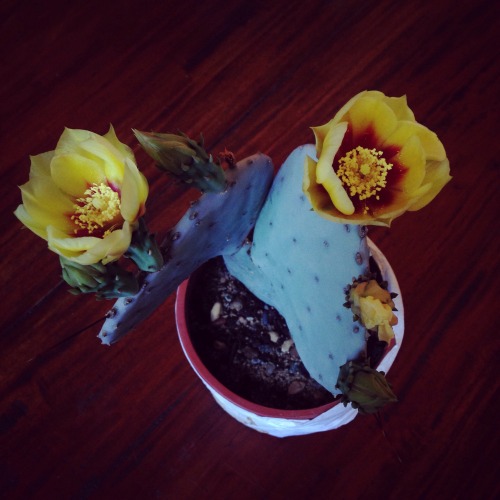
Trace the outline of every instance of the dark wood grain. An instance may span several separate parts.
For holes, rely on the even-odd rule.
[[[154,2],[51,1],[39,2],[5,0],[0,6],[0,110],[2,217],[0,221],[2,304],[0,335],[0,498],[298,498],[443,498],[486,499],[500,496],[498,476],[499,344],[494,319],[497,315],[498,214],[498,8],[491,1],[262,1],[199,2],[194,0]],[[107,349],[95,338],[108,304],[69,295],[60,280],[58,258],[11,215],[21,200],[17,186],[27,181],[29,156],[53,149],[65,125],[105,133],[112,122],[121,140],[131,145],[150,183],[149,225],[161,234],[176,221],[192,196],[162,177],[135,142],[130,128],[204,134],[208,148],[217,153],[227,146],[241,158],[259,150],[271,156],[278,167],[295,146],[312,141],[309,127],[326,121],[351,97],[367,87],[393,95],[406,94],[417,117],[437,133],[447,148],[454,179],[428,208],[396,220],[390,230],[374,229],[370,234],[392,263],[403,291],[407,322],[404,344],[389,376],[401,401],[382,412],[385,436],[374,418],[360,417],[342,429],[321,434],[280,440],[250,430],[225,415],[190,369],[176,338],[172,296],[134,335]]]

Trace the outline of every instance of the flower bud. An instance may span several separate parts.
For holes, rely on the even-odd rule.
[[[153,158],[159,168],[175,178],[204,192],[222,192],[226,187],[224,171],[219,163],[214,162],[211,156],[205,151],[202,136],[199,143],[191,139],[186,134],[175,135],[177,134],[150,133],[134,130],[134,134],[147,154]]]
[[[353,361],[351,361],[341,366],[336,386],[342,393],[342,401],[346,407],[349,401],[356,410],[357,408],[360,413],[367,414],[375,413],[386,404],[390,402],[396,402],[397,398],[393,392],[385,377],[384,372],[380,372],[374,369],[370,368],[369,364],[364,364]]]
[[[84,293],[95,293],[98,299],[110,299],[133,295],[138,292],[139,288],[138,282],[134,275],[126,271],[117,264],[113,263],[105,265],[98,263],[90,265],[83,265],[60,256],[60,261],[62,269],[62,276],[65,282],[71,287],[70,293],[77,295]]]

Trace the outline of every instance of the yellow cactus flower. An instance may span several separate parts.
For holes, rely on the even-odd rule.
[[[444,147],[435,133],[416,121],[413,113],[407,104],[405,96],[397,98],[389,97],[378,91],[364,91],[354,97],[325,125],[313,128],[316,140],[317,161],[308,157],[305,168],[304,190],[313,207],[321,216],[336,222],[390,226],[391,221],[408,210],[414,211],[424,207],[434,198],[451,178],[449,164]]]
[[[86,130],[65,129],[54,151],[31,157],[30,180],[20,187],[23,202],[14,213],[23,224],[48,242],[49,249],[72,261],[85,265],[101,262],[105,264],[119,259],[129,247],[133,231],[144,212],[148,191],[148,182],[137,168],[132,151],[117,138],[112,126],[104,137]]]
[[[389,343],[394,336],[392,327],[398,323],[398,319],[392,310],[395,306],[390,294],[388,291],[380,287],[376,280],[370,280],[358,284],[352,287],[349,293],[349,300],[352,312],[359,317],[362,324],[368,329],[376,329],[377,331],[379,340],[383,340]]]
[[[367,329],[372,329],[385,322],[391,323],[395,321],[395,316],[390,306],[384,303],[379,300],[369,296],[370,297],[361,297],[359,300],[361,319],[361,321]]]

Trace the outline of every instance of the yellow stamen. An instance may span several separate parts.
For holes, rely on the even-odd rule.
[[[76,200],[77,204],[74,205],[75,213],[71,218],[76,225],[92,234],[96,230],[103,227],[114,220],[120,213],[120,199],[118,193],[114,191],[107,185],[102,183],[98,185],[94,184],[84,192],[85,196]],[[103,234],[106,235],[110,232],[112,227]]]
[[[339,166],[337,175],[348,191],[351,197],[357,196],[360,201],[367,199],[373,196],[379,199],[378,193],[387,185],[387,172],[391,170],[393,165],[389,163],[382,157],[383,153],[374,149],[369,149],[359,146],[349,152],[339,160]]]

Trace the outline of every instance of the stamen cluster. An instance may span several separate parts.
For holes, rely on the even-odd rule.
[[[77,199],[74,206],[75,212],[71,218],[77,226],[91,234],[95,231],[104,227],[115,219],[120,213],[120,199],[118,193],[102,182],[101,184],[94,184],[84,192],[85,196]],[[110,233],[109,228],[104,235]]]
[[[349,193],[350,197],[357,197],[361,201],[369,198],[375,196],[377,200],[380,198],[378,193],[387,185],[387,172],[392,169],[392,164],[387,162],[383,156],[383,152],[378,150],[365,148],[361,146],[357,146],[356,148],[350,151],[339,160],[337,174],[342,183]]]

